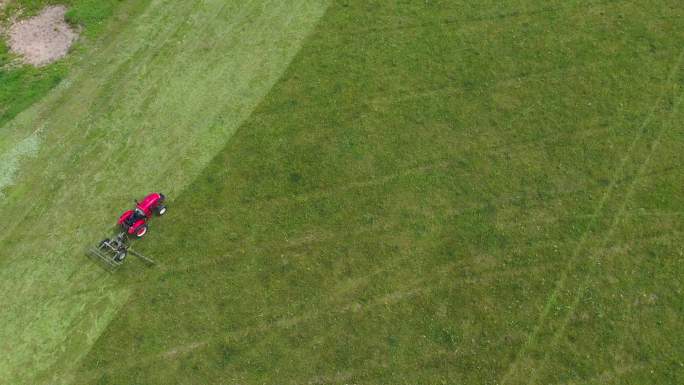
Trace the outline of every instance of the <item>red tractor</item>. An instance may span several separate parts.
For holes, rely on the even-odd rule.
[[[151,193],[144,198],[141,202],[136,201],[136,205],[135,209],[124,212],[119,219],[118,223],[127,234],[136,236],[139,238],[143,237],[147,231],[147,220],[155,213],[160,216],[165,214],[167,208],[163,204],[165,197],[162,193]]]

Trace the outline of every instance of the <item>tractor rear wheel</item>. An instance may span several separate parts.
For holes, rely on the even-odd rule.
[[[136,229],[135,233],[138,238],[141,238],[146,234],[147,230],[147,225],[142,225],[137,229]]]

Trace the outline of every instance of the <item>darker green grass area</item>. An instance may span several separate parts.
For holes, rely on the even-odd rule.
[[[677,123],[682,117],[682,23],[671,16],[683,12],[677,2],[577,1],[457,2],[335,1],[279,83],[221,153],[181,196],[172,197],[166,217],[153,220],[148,237],[136,246],[161,262],[151,271],[132,260],[119,272],[120,283],[136,292],[86,358],[74,383],[124,384],[342,384],[527,384],[668,384],[684,382],[681,283],[682,197],[682,142]]]
[[[42,68],[37,68],[30,66],[15,66],[9,63],[14,59],[4,42],[0,40],[0,126],[9,121],[22,111],[44,96],[62,80],[67,73],[68,66],[63,62],[56,63]]]
[[[41,68],[37,68],[27,65],[18,65],[2,37],[0,41],[0,127],[13,118],[19,113],[43,97],[66,77],[73,60],[68,58]],[[4,13],[0,13],[0,22],[6,22],[11,16],[21,12],[21,17],[28,17],[38,12],[45,6],[55,4],[66,5],[69,9],[66,16],[68,22],[77,28],[82,28],[83,38],[93,39],[98,37],[105,23],[113,14],[116,7],[125,0],[67,0],[63,1],[45,0],[18,0],[10,2]]]

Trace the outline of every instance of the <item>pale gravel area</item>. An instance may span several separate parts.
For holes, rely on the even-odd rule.
[[[8,30],[8,44],[11,51],[20,55],[26,63],[36,66],[44,66],[65,56],[78,35],[66,22],[64,17],[67,10],[64,6],[59,5],[47,7],[34,17],[17,21]]]

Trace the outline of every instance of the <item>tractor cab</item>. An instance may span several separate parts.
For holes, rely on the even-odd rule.
[[[134,211],[134,213],[133,217],[137,218],[138,219],[143,219],[147,217],[146,213],[142,210],[140,208],[136,207]]]
[[[137,222],[141,220],[145,220],[147,217],[143,211],[138,208],[133,209],[135,210],[130,210],[124,213],[121,218],[120,224],[130,227],[134,225]]]

